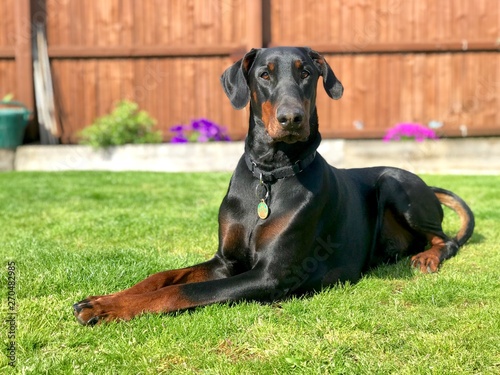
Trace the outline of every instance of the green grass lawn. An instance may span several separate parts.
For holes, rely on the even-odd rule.
[[[359,283],[325,290],[311,297],[289,300],[273,305],[246,303],[214,305],[175,315],[144,315],[125,323],[111,323],[90,328],[78,325],[72,314],[72,304],[88,295],[109,293],[126,288],[155,272],[189,265],[211,258],[217,247],[217,210],[227,188],[230,174],[110,173],[104,172],[20,173],[0,173],[0,227],[2,342],[0,373],[47,374],[435,374],[500,374],[500,176],[423,176],[428,183],[453,190],[468,202],[476,215],[476,230],[470,242],[436,274],[424,275],[411,272],[408,258],[394,265],[382,267],[366,275]],[[9,314],[9,263],[15,268],[16,314]],[[458,227],[458,219],[448,211],[445,229],[451,232]],[[15,341],[16,369],[9,367],[8,350],[11,341]],[[15,319],[15,340],[7,339],[11,329],[12,315]]]

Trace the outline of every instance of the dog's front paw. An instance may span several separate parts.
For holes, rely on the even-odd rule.
[[[111,296],[92,296],[74,304],[73,309],[74,314],[78,322],[83,325],[89,326],[93,326],[102,322],[122,319],[127,321],[127,316],[121,312],[117,301]]]
[[[420,269],[421,272],[426,273],[434,273],[438,271],[440,264],[440,260],[438,255],[433,251],[427,250],[416,255],[411,258],[411,265],[413,268]]]
[[[83,325],[88,325],[93,326],[99,322],[99,316],[94,313],[93,308],[92,299],[96,297],[90,297],[78,302],[73,305],[73,312],[78,322]]]

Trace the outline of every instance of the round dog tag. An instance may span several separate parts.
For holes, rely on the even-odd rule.
[[[265,219],[268,217],[269,213],[269,209],[267,205],[263,199],[262,199],[260,203],[258,205],[257,210],[259,218],[264,219]]]

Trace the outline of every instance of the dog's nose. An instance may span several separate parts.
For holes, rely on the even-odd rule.
[[[304,111],[300,109],[292,109],[284,108],[280,110],[278,110],[277,117],[278,122],[284,127],[291,126],[297,126],[301,124],[303,120],[304,116]]]

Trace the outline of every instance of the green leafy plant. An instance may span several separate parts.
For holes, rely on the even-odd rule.
[[[157,122],[147,112],[139,109],[138,104],[125,100],[117,103],[112,112],[95,120],[93,124],[80,132],[80,144],[90,145],[97,148],[102,148],[119,145],[128,144],[162,143],[162,135],[160,131],[152,130]]]

